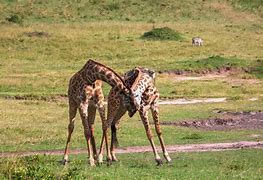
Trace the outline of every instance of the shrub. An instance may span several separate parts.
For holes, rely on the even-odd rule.
[[[192,133],[192,134],[184,136],[182,139],[202,139],[202,135],[201,137],[200,135],[196,133]]]
[[[153,40],[173,40],[178,41],[183,39],[181,35],[177,32],[168,27],[164,27],[160,28],[154,28],[150,31],[149,32],[145,32],[141,37],[142,39]]]
[[[104,5],[104,9],[110,11],[119,10],[120,8],[119,4],[115,2],[111,3],[110,3],[105,6]]]
[[[21,24],[22,24],[23,20],[24,19],[20,16],[16,14],[12,15],[11,15],[5,19],[7,20],[7,21],[12,23]]]

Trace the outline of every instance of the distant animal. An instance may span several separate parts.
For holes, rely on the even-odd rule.
[[[192,45],[195,46],[202,46],[203,44],[203,39],[202,39],[199,37],[193,37],[192,40]]]

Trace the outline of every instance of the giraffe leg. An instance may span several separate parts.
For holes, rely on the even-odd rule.
[[[102,129],[104,129],[104,125],[106,125],[105,110],[105,108],[104,103],[100,103],[102,104],[98,106],[98,109],[100,116],[102,124]],[[100,165],[103,161],[103,152],[104,144],[104,140],[105,136],[104,138],[104,132],[102,135],[101,146],[100,144],[100,149],[98,157],[98,162]]]
[[[161,159],[158,153],[154,143],[152,133],[150,127],[150,125],[148,119],[148,110],[149,108],[144,106],[144,107],[139,110],[139,113],[145,128],[148,139],[149,140],[152,147],[156,162],[157,162],[157,165],[161,165],[163,164]]]
[[[89,157],[89,162],[91,166],[94,166],[95,165],[95,161],[92,153],[91,142],[90,143],[91,136],[91,132],[89,128],[88,115],[87,111],[88,107],[88,103],[83,103],[82,105],[81,103],[79,110],[82,121],[83,126],[84,130],[84,134],[87,142],[87,146]]]
[[[167,162],[171,162],[171,159],[165,147],[165,144],[162,136],[162,132],[160,127],[159,118],[159,107],[156,101],[151,105],[151,110],[154,121],[155,127],[156,132],[158,136],[162,150],[164,156]]]
[[[103,152],[104,144],[106,145],[107,159],[108,163],[111,163],[112,159],[110,152],[110,150],[108,142],[108,132],[109,126],[107,122],[106,121],[102,123],[102,127],[103,133],[101,142],[100,149],[98,157],[98,162],[101,164],[103,161]]]
[[[93,153],[94,158],[97,159],[97,153],[95,140],[94,133],[94,124],[96,112],[96,107],[94,106],[89,105],[88,108],[88,122],[91,135],[91,139],[90,139],[92,147]]]
[[[112,157],[109,144],[108,143],[108,130],[110,126],[114,120],[114,118],[118,111],[118,109],[120,106],[120,98],[114,94],[113,95],[113,91],[110,91],[108,98],[108,106],[107,119],[103,125],[103,136],[101,144],[100,154],[102,154],[103,144],[103,140],[105,140],[106,149],[107,153],[107,158],[108,164],[111,164],[112,158]]]
[[[114,148],[116,148],[118,143],[117,141],[116,126],[117,125],[113,124],[111,126],[111,151],[112,161],[118,161],[115,154]]]
[[[119,122],[121,118],[125,113],[126,112],[126,108],[121,105],[118,109],[118,110],[115,116],[111,125],[111,152],[112,160],[114,161],[118,161],[116,157],[114,149],[118,146],[117,133],[117,125]]]
[[[69,150],[69,145],[71,138],[72,132],[73,134],[74,126],[75,118],[77,110],[77,105],[74,103],[69,103],[69,116],[68,133],[67,140],[65,149],[64,154],[64,156],[62,162],[64,165],[69,162],[69,156],[68,158]]]
[[[103,150],[105,142],[104,140],[105,138],[105,133],[103,128],[102,127],[103,131],[102,138],[99,152],[98,159],[98,163],[101,164],[103,163]]]

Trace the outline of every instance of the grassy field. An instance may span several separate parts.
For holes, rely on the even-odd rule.
[[[51,102],[39,101],[33,101],[3,100],[0,100],[0,114],[1,119],[0,124],[0,143],[1,151],[41,150],[50,149],[63,149],[66,142],[68,119],[68,110],[66,101]],[[220,116],[214,112],[219,110],[228,111],[255,111],[262,110],[263,101],[231,101],[227,103],[220,103],[189,105],[161,105],[160,108],[161,121],[171,121],[205,119]],[[174,126],[163,126],[162,128],[166,144],[206,143],[209,142],[226,142],[242,140],[263,140],[263,130],[249,130],[205,131],[196,129],[192,129]],[[119,131],[119,141],[121,147],[130,146],[149,145],[142,122],[137,114],[131,119],[127,115],[123,117]],[[81,147],[86,148],[82,125],[79,116],[77,116],[76,125],[73,136],[72,143],[72,148]],[[99,116],[96,116],[96,141],[100,143],[101,135],[101,124]],[[198,138],[190,138],[194,134]],[[258,134],[261,136],[252,136]],[[155,139],[157,143],[157,135]]]
[[[164,70],[191,70],[198,71],[218,69],[227,66],[235,68],[257,69],[262,66],[262,46],[263,38],[262,33],[255,33],[254,29],[243,32],[242,28],[237,28],[237,32],[232,30],[229,32],[228,28],[219,24],[215,24],[211,27],[208,22],[199,27],[199,22],[189,24],[189,22],[164,24],[160,24],[160,26],[169,26],[182,32],[189,31],[189,33],[183,42],[165,41],[144,41],[139,38],[144,32],[150,29],[152,25],[143,23],[109,22],[97,22],[86,24],[34,24],[28,27],[19,27],[15,25],[2,25],[0,37],[1,41],[0,52],[1,56],[0,73],[0,96],[15,95],[46,96],[61,94],[65,95],[67,90],[68,80],[73,73],[80,69],[89,57],[97,59],[101,62],[113,68],[119,73],[123,73],[136,66],[142,66],[151,68],[157,71]],[[191,37],[198,34],[205,39],[207,43],[204,47],[194,48],[191,45]],[[41,30],[50,33],[49,38],[27,37],[24,32],[40,31]],[[262,72],[260,70],[249,73],[242,73],[241,78],[252,78],[259,77]],[[178,86],[177,83],[168,83],[169,77],[163,75],[161,81],[168,84],[156,85],[162,87]],[[161,88],[161,97],[167,97],[175,96],[171,92],[177,88],[173,88],[169,93]],[[199,94],[188,93],[186,89],[183,96],[199,96]],[[255,39],[256,37],[257,41],[249,41],[245,43],[246,39]],[[233,38],[234,34],[241,34],[239,38]],[[217,96],[212,93],[207,93],[206,96]],[[204,33],[204,27],[209,27],[206,31]],[[260,86],[262,90],[262,84],[254,86]],[[243,89],[238,87],[237,90]],[[229,41],[231,38],[231,46]],[[188,86],[184,88],[192,88]]]
[[[91,0],[87,1],[79,0],[50,1],[46,0],[0,0],[0,151],[61,149],[65,146],[68,118],[68,105],[65,97],[69,78],[84,65],[88,58],[93,58],[122,74],[136,66],[151,68],[157,72],[168,72],[179,71],[196,76],[212,74],[221,70],[222,77],[205,80],[177,81],[178,74],[157,73],[156,85],[160,91],[161,98],[201,98],[226,97],[228,102],[193,105],[161,105],[161,121],[173,121],[203,119],[220,116],[214,111],[220,110],[233,111],[262,111],[263,103],[263,24],[263,4],[261,0],[223,0],[217,1],[187,0],[183,1],[167,0],[160,1],[154,0],[109,0],[105,1]],[[87,167],[84,155],[73,156],[73,162],[67,167],[60,166],[57,162],[62,157],[52,156],[33,156],[25,158],[0,158],[0,179],[7,178],[29,179],[36,178],[61,178],[65,179],[90,177],[91,179],[126,178],[128,173],[130,179],[203,179],[207,177],[211,179],[259,179],[262,171],[262,149],[227,152],[188,153],[172,154],[175,163],[159,168],[154,165],[151,154],[129,154],[120,156],[121,162],[109,167],[104,166],[96,168]],[[164,138],[167,144],[205,143],[212,142],[226,142],[244,140],[262,140],[263,130],[206,131],[172,126],[163,126]],[[124,117],[119,132],[120,146],[149,145],[143,126],[138,115],[132,118]],[[149,40],[140,38],[144,33],[160,27],[168,27],[179,33],[182,37],[179,41]],[[72,148],[85,147],[82,126],[78,116],[72,142]],[[192,47],[191,38],[200,35],[204,40],[204,47]],[[100,119],[96,118],[96,139],[98,143],[101,136]],[[106,97],[110,87],[105,84],[104,88]],[[230,69],[230,72],[222,73],[224,69]],[[254,97],[257,101],[249,101]]]
[[[44,179],[88,179],[154,179],[208,179],[237,179],[260,179],[262,175],[262,168],[263,164],[260,158],[263,154],[262,150],[254,149],[256,150],[239,150],[235,151],[213,152],[189,153],[174,153],[170,155],[173,161],[170,165],[166,164],[162,167],[158,167],[153,163],[152,154],[148,153],[136,154],[130,154],[120,155],[120,162],[116,163],[109,167],[104,164],[98,167],[90,167],[86,166],[87,160],[84,155],[78,155],[69,165],[65,167],[60,164],[61,157],[55,156],[34,156],[22,158],[18,158],[0,159],[0,177],[3,179],[7,178],[11,179]]]
[[[50,2],[34,1],[2,1],[0,8],[1,33],[0,38],[0,52],[1,56],[0,69],[0,96],[16,95],[47,96],[61,94],[66,94],[68,80],[71,75],[82,67],[88,58],[93,58],[113,68],[119,73],[123,73],[136,66],[144,66],[158,71],[169,70],[182,70],[201,71],[214,70],[226,67],[249,70],[249,73],[242,73],[241,78],[253,78],[262,77],[263,38],[260,12],[261,4],[256,1],[259,5],[255,10],[257,4],[250,8],[253,12],[240,9],[245,7],[243,2],[231,4],[224,1],[220,4],[215,1],[203,2],[194,1],[180,2],[167,0],[162,3],[155,1],[145,1],[141,3],[132,0],[127,3],[120,1],[110,1],[104,2],[92,1],[87,3],[80,1],[74,6],[71,1],[54,1]],[[180,41],[147,41],[140,38],[144,33],[155,27],[165,27],[169,27],[182,34],[184,39]],[[201,36],[205,42],[205,46],[198,48],[192,47],[190,39],[194,36]],[[23,24],[9,22],[8,17],[16,15],[23,19]],[[173,88],[170,92],[161,89],[161,97],[177,97],[172,92],[177,89]],[[48,34],[42,37],[36,36],[30,37],[25,33],[44,32]],[[198,96],[201,94],[184,91],[180,96]],[[177,83],[166,83],[159,87],[177,86]],[[160,8],[165,8],[164,14],[156,15]],[[133,15],[129,20],[125,20],[128,14]],[[207,92],[205,96],[218,96]],[[138,9],[142,8],[143,12],[137,13]],[[145,17],[157,19],[150,21]],[[164,78],[168,80],[170,78],[162,76],[162,82]],[[85,11],[85,8],[92,9],[92,11]],[[123,17],[119,17],[124,12]],[[189,89],[192,87],[184,87]]]

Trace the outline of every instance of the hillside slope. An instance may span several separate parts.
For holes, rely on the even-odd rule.
[[[232,0],[228,1],[224,0],[220,1],[210,0],[186,0],[182,1],[172,0],[165,0],[161,1],[155,0],[145,0],[141,1],[137,0],[113,0],[109,1],[89,0],[90,1],[78,0],[73,1],[71,0],[56,1],[42,0],[23,0],[19,1],[15,0],[0,0],[0,21],[6,21],[7,18],[13,15],[17,15],[27,22],[56,22],[75,21],[79,22],[103,20],[139,21],[148,22],[174,22],[180,20],[211,20],[219,21],[232,20],[236,21],[251,20],[253,21],[263,17],[263,2],[260,0]]]

